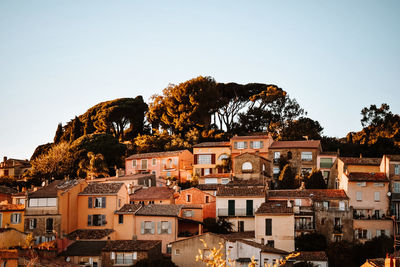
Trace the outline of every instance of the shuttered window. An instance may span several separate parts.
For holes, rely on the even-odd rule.
[[[265,219],[265,235],[267,236],[271,236],[272,234],[272,219]]]

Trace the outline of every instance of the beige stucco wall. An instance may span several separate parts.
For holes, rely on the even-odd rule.
[[[200,168],[209,169],[209,168],[213,169],[212,173],[216,173],[216,165],[220,165],[224,162],[221,160],[219,160],[219,157],[224,154],[228,156],[230,156],[230,147],[206,147],[196,148],[197,147],[193,148],[193,155],[204,154],[215,154],[215,164],[193,164],[193,173],[196,173],[196,169],[202,169]]]
[[[349,205],[356,209],[362,209],[381,210],[381,214],[382,213],[388,214],[389,204],[389,199],[387,195],[388,189],[388,182],[385,182],[383,187],[375,186],[375,182],[367,182],[365,187],[357,185],[357,182],[349,182],[348,187],[347,194],[349,198]],[[374,192],[380,192],[380,201],[374,201]],[[362,201],[357,201],[356,196],[357,192],[362,192]]]
[[[135,234],[135,228],[136,226],[135,221],[136,217],[132,214],[122,214],[123,216],[123,222],[121,225],[119,222],[119,214],[114,214],[114,221],[115,239],[117,240],[121,240],[132,239]]]
[[[356,232],[357,229],[366,229],[370,231],[371,233],[371,239],[377,236],[377,230],[384,230],[388,231],[392,236],[393,234],[393,221],[389,219],[371,220],[364,220],[356,219],[354,220],[353,221],[353,228]],[[363,242],[367,241],[365,240],[367,239],[359,239],[355,239]]]
[[[257,214],[255,217],[255,237],[257,242],[261,243],[261,239],[263,238],[265,244],[270,240],[274,240],[275,248],[281,249],[290,252],[295,249],[294,238],[294,227],[295,223],[293,214],[261,214],[263,215]],[[272,236],[266,236],[265,234],[265,219],[272,219]]]
[[[5,231],[1,233],[0,234],[0,249],[6,249],[10,247],[17,246],[24,246],[27,235],[21,232],[14,230],[8,230],[10,231]]]

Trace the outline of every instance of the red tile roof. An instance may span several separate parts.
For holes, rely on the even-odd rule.
[[[235,136],[230,139],[233,140],[238,140],[255,139],[272,139],[270,136],[266,135],[252,135],[250,136]]]
[[[268,196],[268,198],[310,198],[314,200],[315,201],[320,201],[332,199],[348,199],[348,197],[343,189],[305,189],[303,190],[270,190],[267,192]]]
[[[286,251],[282,250],[266,245],[263,245],[254,241],[246,240],[239,240],[237,241],[257,248],[260,248],[262,252],[266,252],[279,254],[283,255],[290,254]]]
[[[181,153],[189,150],[176,150],[178,151],[173,151],[155,152],[149,153],[135,154],[128,157],[127,160],[133,159],[150,158],[169,157],[173,156],[177,156]]]
[[[381,172],[375,172],[377,173],[370,172],[372,173],[364,172],[352,172],[347,175],[349,179],[349,181],[361,181],[380,182],[389,182],[388,178],[387,178],[385,173]]]
[[[80,239],[102,239],[110,235],[110,234],[115,231],[112,229],[79,229],[72,232],[67,235],[67,238],[71,240]]]
[[[173,198],[173,197],[175,190],[167,187],[151,187],[147,188],[143,188],[136,191],[132,194],[131,193],[130,198],[132,201],[151,200],[162,200],[169,199]]]
[[[124,185],[124,183],[91,183],[78,195],[102,195],[117,194]]]
[[[230,142],[228,141],[224,141],[222,142],[205,142],[194,145],[193,148],[204,147],[228,147],[230,146]]]
[[[350,157],[340,157],[340,160],[344,163],[348,165],[362,165],[375,166],[379,166],[381,163],[382,158],[368,158]]]
[[[116,240],[115,241],[111,241],[107,242],[107,244],[103,249],[103,251],[147,251],[151,249],[160,244],[161,244],[161,240]]]
[[[293,208],[291,207],[287,207],[287,201],[269,201],[262,203],[260,207],[257,209],[256,214],[293,214]]]
[[[325,251],[301,251],[299,256],[293,258],[293,260],[300,261],[327,261],[328,259],[326,254]]]
[[[52,182],[48,185],[41,188],[36,191],[32,192],[28,194],[29,198],[40,198],[53,197],[57,197],[58,192],[66,192],[70,189],[77,185],[84,180],[80,179],[75,179],[73,180],[56,180]]]
[[[143,206],[136,212],[136,216],[159,216],[174,217],[178,217],[180,213],[182,206],[183,205],[165,204],[166,205],[158,204],[150,204],[148,205]]]
[[[9,250],[3,249],[5,250],[0,250],[0,259],[6,260],[7,263],[7,260],[15,259],[19,259],[18,252],[17,250]],[[10,265],[12,264],[10,261]],[[7,265],[8,267],[8,264]]]
[[[395,161],[400,161],[400,155],[386,155],[390,160]]]
[[[217,184],[199,184],[195,187],[202,191],[215,191],[219,188],[225,185]]]
[[[23,211],[25,209],[25,205],[21,204],[2,204],[4,205],[0,205],[0,211]]]
[[[276,141],[271,144],[270,149],[274,149],[293,148],[298,148],[315,149],[319,149],[321,145],[320,142],[320,140],[307,140],[303,141]]]
[[[0,194],[13,194],[19,192],[15,189],[7,186],[0,185]]]
[[[264,188],[256,187],[219,187],[216,195],[220,197],[230,196],[233,197],[248,196],[259,197],[263,197],[265,196],[265,192]]]
[[[123,207],[116,211],[115,210],[115,214],[133,214],[137,212],[141,207],[143,205],[139,204],[125,204]]]
[[[235,232],[227,234],[218,234],[218,236],[222,237],[227,240],[232,241],[248,239],[254,239],[255,237],[255,231],[246,231],[242,232]]]

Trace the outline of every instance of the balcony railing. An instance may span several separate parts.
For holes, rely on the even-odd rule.
[[[337,233],[342,233],[342,231],[343,225],[334,225],[334,231]]]
[[[217,209],[217,216],[224,216],[222,217],[231,216],[254,216],[255,209],[251,210],[251,212],[244,208],[240,209],[235,209],[234,211],[228,212],[230,211],[226,208],[222,208],[224,209]]]
[[[315,230],[314,224],[311,221],[310,223],[296,224],[295,225],[295,230]]]

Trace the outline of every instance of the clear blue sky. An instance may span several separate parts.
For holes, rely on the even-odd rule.
[[[158,93],[170,83],[178,83],[200,75],[212,76],[219,82],[247,83],[252,82],[273,83],[284,89],[308,111],[308,115],[322,124],[325,135],[341,137],[350,131],[360,131],[360,111],[363,107],[384,102],[390,105],[393,112],[400,113],[400,1],[377,0],[293,1],[116,1],[43,1],[1,0],[0,5],[0,91],[1,95],[0,156],[29,159],[37,145],[52,141],[58,122],[64,123],[101,101],[140,95],[147,101],[152,94]]]

